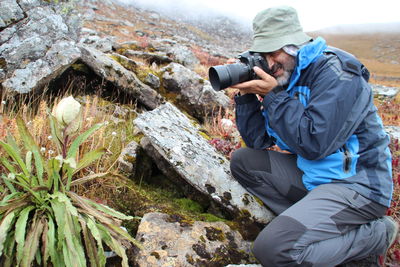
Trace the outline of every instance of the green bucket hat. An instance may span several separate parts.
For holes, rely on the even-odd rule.
[[[304,33],[299,21],[297,13],[294,8],[286,6],[280,6],[267,9],[257,14],[253,21],[253,44],[249,51],[255,52],[266,53],[276,51],[287,45],[300,45],[312,39],[313,38]]]

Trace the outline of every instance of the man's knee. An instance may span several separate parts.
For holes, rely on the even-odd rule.
[[[253,253],[258,260],[265,266],[308,266],[307,263],[296,263],[297,261],[294,255],[294,246],[301,235],[303,235],[306,229],[302,224],[290,217],[284,216],[278,216],[262,231],[254,242]]]
[[[230,168],[232,173],[235,178],[241,173],[245,171],[244,168],[246,164],[242,161],[245,157],[244,155],[248,153],[244,151],[248,148],[241,148],[235,151],[234,151],[231,157],[230,164]]]

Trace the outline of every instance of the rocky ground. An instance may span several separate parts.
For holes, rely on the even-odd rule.
[[[17,96],[48,94],[64,88],[98,94],[106,98],[112,94],[118,96],[114,113],[118,122],[126,111],[120,104],[134,102],[135,141],[130,142],[123,151],[119,160],[121,171],[132,176],[150,176],[151,170],[139,169],[148,163],[183,190],[186,196],[210,207],[208,211],[223,218],[217,222],[196,221],[173,214],[160,213],[157,207],[149,205],[139,211],[139,207],[128,207],[127,209],[142,213],[142,222],[137,228],[136,238],[144,244],[145,250],[132,252],[130,259],[133,266],[225,266],[231,264],[252,264],[257,262],[250,254],[250,243],[263,226],[273,218],[272,213],[255,198],[246,192],[231,176],[229,170],[229,160],[206,141],[208,137],[200,125],[217,109],[230,109],[230,98],[223,92],[215,92],[211,87],[204,70],[204,62],[218,64],[246,50],[249,45],[251,33],[242,29],[235,22],[223,17],[216,17],[211,21],[174,20],[159,13],[117,3],[110,0],[102,1],[91,0],[81,1],[78,5],[68,1],[62,1],[57,5],[37,0],[3,0],[0,5],[0,65],[1,99],[7,103]],[[374,86],[375,93],[383,98],[393,98],[398,94],[399,88]],[[86,81],[77,88],[70,80],[73,76]],[[390,132],[395,137],[400,132],[397,125],[391,125]],[[234,218],[238,219],[233,223],[229,222]],[[136,206],[128,202],[127,206]]]

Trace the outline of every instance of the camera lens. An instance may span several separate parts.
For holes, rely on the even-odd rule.
[[[209,79],[212,86],[214,90],[218,91],[229,87],[230,86],[250,79],[250,69],[247,65],[240,63],[232,64],[214,66],[209,69]]]

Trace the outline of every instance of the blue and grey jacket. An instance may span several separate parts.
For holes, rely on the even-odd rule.
[[[264,149],[276,144],[282,149],[297,154],[297,165],[303,172],[303,183],[307,189],[311,190],[319,185],[329,183],[340,183],[356,191],[362,195],[389,208],[393,189],[392,180],[391,155],[389,148],[389,137],[383,129],[382,122],[373,103],[373,97],[371,88],[365,78],[366,70],[363,66],[354,56],[336,48],[327,47],[323,38],[318,38],[299,50],[296,60],[297,64],[286,90],[279,91],[275,90],[267,94],[261,103],[253,93],[236,97],[236,120],[239,131],[247,146],[258,149]]]

